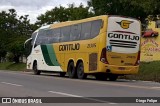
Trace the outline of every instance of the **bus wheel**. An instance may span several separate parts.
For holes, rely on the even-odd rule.
[[[36,75],[40,75],[41,71],[37,69],[37,62],[34,62],[33,66],[34,74]]]
[[[106,80],[107,79],[107,75],[104,73],[99,73],[95,75],[96,80]]]
[[[76,78],[76,71],[74,66],[74,62],[70,62],[68,66],[67,70],[69,77],[70,78]]]
[[[109,80],[112,81],[116,81],[118,77],[118,75],[112,74],[109,75]]]
[[[77,75],[79,79],[84,79],[88,76],[84,73],[84,66],[82,62],[80,62],[77,67]]]
[[[60,77],[65,77],[65,74],[67,73],[63,72],[60,72]]]

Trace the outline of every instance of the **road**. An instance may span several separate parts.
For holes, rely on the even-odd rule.
[[[116,103],[112,101],[107,101],[105,98],[104,100],[100,98],[89,98],[92,97],[120,97],[118,98],[125,97],[136,97],[134,98],[143,97],[160,97],[160,83],[153,82],[147,81],[141,81],[129,80],[119,79],[116,81],[98,81],[94,79],[78,80],[80,79],[69,79],[68,77],[62,78],[57,75],[53,74],[51,74],[33,75],[33,73],[29,72],[14,72],[1,70],[0,73],[0,97],[73,97],[72,99],[76,98],[74,97],[79,97],[91,102],[92,106],[100,104],[106,106],[110,105],[123,106],[128,106],[127,104],[121,103]],[[4,104],[6,105],[13,106],[17,106],[21,105],[30,106],[29,104]],[[146,103],[147,104],[136,103],[136,105],[143,106],[147,106],[153,105],[154,104],[150,104]],[[68,103],[69,106],[74,106],[74,103]],[[81,106],[81,104],[77,102],[77,106]],[[132,103],[128,104],[131,105],[135,106],[135,103],[131,104]],[[45,106],[49,105],[54,106],[52,105],[48,103],[49,104],[45,104]],[[159,103],[155,103],[154,105],[159,105]],[[34,106],[38,106],[40,105],[32,104]],[[129,100],[125,99],[127,103]],[[62,105],[66,106],[67,105],[61,104]],[[59,105],[60,103],[56,104]],[[53,98],[56,99],[58,98]]]

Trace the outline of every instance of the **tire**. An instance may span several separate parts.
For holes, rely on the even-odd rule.
[[[69,76],[69,78],[76,78],[76,71],[74,66],[74,62],[70,62],[68,65],[67,70],[67,72]]]
[[[88,76],[84,73],[84,67],[83,62],[80,62],[77,67],[77,73],[78,79],[84,79]]]
[[[118,77],[118,75],[112,74],[110,75],[109,76],[109,80],[112,81],[116,81]]]
[[[107,80],[108,77],[107,76],[105,73],[100,73],[99,75],[99,73],[95,75],[96,80],[103,80],[101,81],[106,80]]]
[[[66,73],[64,72],[60,72],[60,77],[65,77]]]
[[[34,62],[33,66],[33,70],[35,75],[40,75],[41,71],[37,69],[37,62]]]

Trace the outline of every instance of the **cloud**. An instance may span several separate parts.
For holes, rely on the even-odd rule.
[[[37,17],[39,16],[37,15],[43,14],[48,10],[50,10],[57,6],[63,6],[67,7],[69,3],[70,4],[74,3],[77,6],[81,4],[81,3],[85,5],[86,7],[87,3],[87,0],[0,0],[0,11],[4,10],[5,11],[9,9],[14,8],[19,16],[24,15],[29,15],[29,18],[32,24],[33,23],[35,22]]]

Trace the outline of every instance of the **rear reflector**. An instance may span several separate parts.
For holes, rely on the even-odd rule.
[[[107,54],[106,49],[107,48],[103,48],[101,54],[100,61],[106,64],[108,64],[108,62],[106,56],[107,55],[106,52]]]
[[[140,64],[140,50],[138,53],[137,59],[134,66],[136,66]]]

